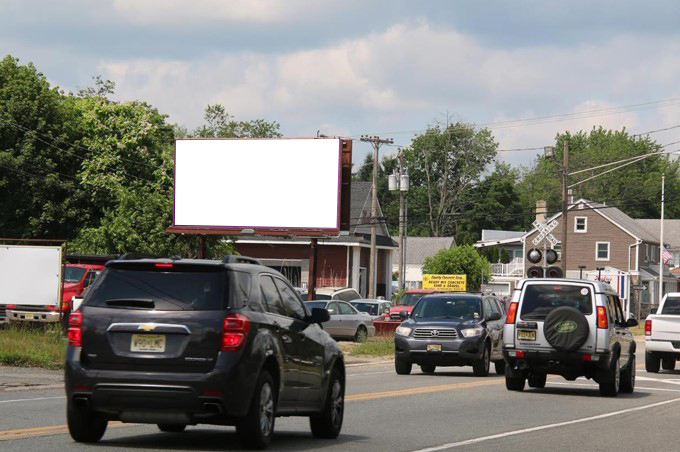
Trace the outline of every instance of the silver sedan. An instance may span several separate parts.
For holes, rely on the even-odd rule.
[[[330,321],[323,323],[323,328],[335,339],[351,339],[357,342],[363,342],[367,337],[375,335],[375,328],[372,324],[372,320],[370,316],[357,310],[347,302],[331,300],[332,301],[316,301],[306,302],[307,307],[311,310],[313,308],[320,308],[327,309],[330,315]]]

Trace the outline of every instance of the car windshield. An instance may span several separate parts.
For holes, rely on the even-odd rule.
[[[522,319],[535,320],[545,319],[552,310],[558,307],[567,306],[575,308],[585,315],[589,315],[593,313],[591,289],[587,286],[556,284],[530,284],[525,288],[520,316]]]
[[[201,268],[174,269],[170,271],[162,271],[146,268],[114,268],[106,269],[91,288],[84,302],[85,306],[166,310],[170,311],[181,310],[220,310],[227,308],[228,277],[225,271]]]
[[[378,315],[378,305],[375,303],[352,302],[351,304],[355,307],[358,311],[367,313],[371,315]]]
[[[468,297],[439,297],[424,298],[417,304],[412,315],[413,318],[430,319],[451,319],[472,320],[481,318],[481,304],[480,299]]]
[[[323,302],[313,301],[311,302],[307,302],[306,304],[309,308],[310,310],[314,308],[320,308],[325,309],[327,305],[327,302]]]
[[[76,267],[64,267],[64,282],[69,283],[76,283],[81,281],[86,272],[86,268]]]
[[[413,306],[425,295],[423,294],[404,294],[399,300],[397,303],[398,306]]]
[[[664,302],[664,306],[661,314],[667,314],[676,315],[680,314],[680,297],[667,297],[666,301]]]

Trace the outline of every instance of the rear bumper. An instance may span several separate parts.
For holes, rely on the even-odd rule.
[[[6,317],[8,322],[29,322],[52,323],[59,322],[61,318],[61,314],[56,311],[36,311],[14,310],[6,310]]]
[[[608,371],[611,367],[611,361],[612,355],[608,353],[593,354],[589,354],[577,352],[564,352],[553,350],[520,350],[524,353],[524,357],[518,357],[514,354],[519,350],[511,349],[503,349],[503,357],[511,368],[523,370],[524,369],[542,373],[548,373],[562,375],[568,378],[570,377],[587,376],[592,378],[597,371]]]
[[[680,341],[676,341],[656,340],[645,338],[645,350],[653,352],[674,353],[680,355]],[[677,344],[678,348],[675,348]]]
[[[233,424],[234,419],[246,415],[257,379],[245,375],[244,366],[238,366],[232,355],[220,354],[213,370],[206,373],[153,372],[89,369],[82,365],[79,357],[82,349],[68,346],[65,373],[66,394],[69,402],[94,410],[112,420],[121,420],[125,422],[194,424],[198,423]]]

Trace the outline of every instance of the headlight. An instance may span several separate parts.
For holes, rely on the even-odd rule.
[[[396,332],[396,334],[403,336],[407,336],[411,333],[412,329],[412,328],[400,326],[401,327],[397,327]]]
[[[463,337],[471,337],[480,336],[484,332],[484,328],[468,328],[470,329],[465,329],[461,330]]]

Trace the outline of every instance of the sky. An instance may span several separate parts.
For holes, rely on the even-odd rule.
[[[144,100],[169,117],[169,121],[192,129],[202,124],[206,105],[220,103],[238,120],[264,119],[278,122],[284,137],[376,135],[394,140],[394,145],[381,147],[381,155],[394,154],[430,125],[452,120],[490,129],[499,145],[499,159],[514,165],[529,165],[543,147],[553,145],[556,133],[586,131],[598,126],[637,134],[669,128],[649,135],[661,145],[680,141],[680,108],[680,3],[676,0],[465,1],[461,0],[190,0],[0,0],[0,54],[18,57],[22,65],[32,61],[52,84],[71,92],[92,85],[92,76],[99,75],[116,83],[115,101]],[[368,143],[354,142],[354,163],[358,165],[372,148]]]

